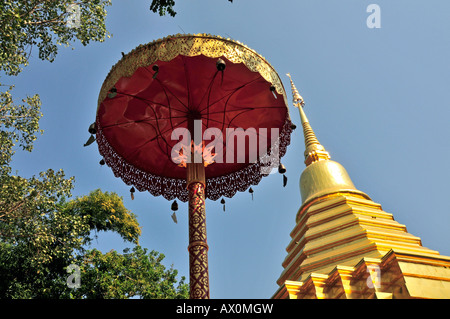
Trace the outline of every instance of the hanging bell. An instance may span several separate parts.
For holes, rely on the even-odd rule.
[[[286,173],[286,169],[284,165],[281,163],[280,163],[278,168],[278,172],[281,174],[283,174],[283,186],[284,188],[287,184],[287,178],[284,174]]]
[[[89,126],[88,131],[90,134],[96,134],[97,130],[96,129],[96,123],[93,123]]]
[[[225,200],[222,198],[220,202],[223,206],[223,211],[225,211]]]
[[[108,95],[109,98],[114,98],[117,94],[117,89],[114,87],[112,87],[109,92]]]
[[[253,200],[253,194],[254,192],[252,188],[250,186],[249,190],[249,194],[250,193],[252,197],[252,202]]]
[[[130,189],[131,199],[134,200],[134,196],[135,188],[133,187]]]
[[[156,64],[155,63],[152,67],[152,70],[155,72],[152,78],[155,79],[157,77],[159,70],[159,66]]]
[[[277,99],[277,97],[276,92],[275,94],[276,89],[274,85],[271,85],[270,87],[270,91],[271,91],[275,99]]]
[[[171,210],[175,212],[176,211],[178,210],[178,204],[176,200],[175,199],[171,206]]]
[[[217,70],[220,71],[224,71],[226,67],[225,61],[223,59],[219,58],[216,63]]]
[[[291,124],[291,129],[294,130],[296,129],[296,125],[292,123]]]
[[[96,134],[96,125],[97,124],[93,123],[89,126],[88,131],[91,135],[87,141],[84,145],[84,147],[85,147],[92,144],[95,140],[95,138],[93,134]]]
[[[216,63],[216,66],[217,70],[221,72],[221,86],[223,83],[224,74],[223,70],[224,71],[226,67],[225,61],[223,59],[219,58]]]
[[[104,164],[105,166],[105,160],[103,159],[102,158],[99,162],[99,164],[103,166]]]

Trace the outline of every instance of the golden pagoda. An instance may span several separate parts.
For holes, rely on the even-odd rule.
[[[407,232],[406,226],[395,221],[392,214],[383,211],[381,205],[372,201],[368,195],[356,189],[344,167],[335,161],[330,160],[330,155],[318,141],[303,110],[304,102],[291,80],[294,106],[299,109],[305,142],[305,161],[306,167],[300,178],[300,188],[302,204],[296,216],[296,224],[290,235],[292,239],[286,248],[287,256],[282,264],[284,269],[277,281],[279,287],[272,299],[287,299],[334,298],[339,299],[450,298],[450,257],[441,255],[436,251],[422,246],[421,239]]]

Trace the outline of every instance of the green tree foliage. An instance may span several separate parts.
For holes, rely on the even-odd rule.
[[[188,285],[184,283],[184,276],[175,288],[177,271],[172,268],[167,269],[161,263],[165,256],[154,251],[148,253],[146,249],[136,245],[133,250],[126,249],[122,255],[113,250],[105,254],[95,249],[88,252],[83,256],[80,262],[82,277],[81,276],[80,288],[75,290],[72,295],[76,297],[80,297],[100,299],[124,299],[134,297],[138,297],[146,299],[184,299],[189,296]]]
[[[16,144],[26,151],[31,151],[33,147],[33,143],[36,138],[36,134],[42,132],[39,128],[39,120],[42,116],[40,110],[41,102],[38,95],[35,95],[22,100],[22,104],[14,103],[11,92],[14,86],[10,86],[5,92],[0,92],[0,167],[1,171],[0,178],[5,174],[10,173],[9,165],[14,154]],[[0,83],[0,88],[4,87]]]
[[[187,287],[183,277],[175,289],[177,271],[173,269],[166,270],[161,263],[163,256],[153,251],[149,253],[139,246],[135,247],[132,253],[127,252],[122,255],[115,252],[103,254],[96,250],[88,251],[85,247],[92,242],[94,233],[102,231],[115,231],[126,241],[136,245],[141,232],[135,215],[125,208],[121,197],[116,194],[95,190],[88,195],[70,200],[74,179],[65,177],[63,170],[55,171],[51,169],[29,178],[12,175],[10,164],[17,146],[27,151],[31,151],[39,129],[40,101],[36,96],[22,100],[23,104],[14,103],[9,90],[0,95],[0,266],[0,298],[122,298],[130,297],[153,298],[187,298]],[[81,272],[83,284],[79,291],[68,288],[66,280],[68,275],[65,269],[71,264],[79,264],[85,273]]]
[[[101,231],[107,231],[109,230],[117,232],[121,237],[130,242],[137,244],[141,231],[138,225],[135,215],[127,210],[123,204],[122,198],[114,193],[102,192],[100,189],[92,192],[87,196],[81,197],[67,203],[64,207],[64,211],[70,215],[81,217],[88,226],[90,230]],[[90,238],[86,236],[85,244],[90,243]]]
[[[150,6],[150,10],[156,13],[159,13],[160,16],[164,16],[166,12],[169,13],[173,18],[176,14],[176,13],[173,8],[175,4],[175,0],[152,0],[152,2]]]
[[[57,1],[47,0],[1,0],[0,5],[0,71],[4,71],[8,75],[16,75],[21,72],[23,66],[27,65],[33,48],[38,48],[39,59],[53,61],[58,53],[58,44],[70,46],[73,41],[77,39],[85,46],[92,41],[103,41],[109,35],[105,27],[106,7],[111,4],[111,0],[61,0]],[[72,18],[77,19],[76,23],[69,23]]]
[[[96,190],[85,196],[69,200],[75,179],[66,177],[63,171],[50,169],[30,178],[13,175],[10,165],[16,150],[32,151],[33,143],[42,131],[39,127],[41,101],[37,94],[17,102],[12,95],[13,86],[0,85],[0,298],[126,298],[130,297],[153,298],[188,298],[187,287],[183,278],[175,288],[177,271],[172,268],[166,270],[161,263],[164,256],[154,251],[148,252],[137,244],[141,231],[134,214],[125,208],[121,197],[116,194]],[[111,0],[35,0],[25,1],[1,0],[0,5],[0,73],[10,77],[19,74],[27,64],[33,49],[37,49],[40,59],[52,62],[56,57],[59,45],[71,46],[76,39],[85,45],[93,41],[103,41],[109,35],[105,27],[106,7],[111,4]],[[86,250],[99,231],[115,231],[128,243],[135,245],[132,251],[126,250],[123,255],[113,251],[104,254],[97,250]],[[72,264],[79,265],[82,285],[76,290],[67,286],[67,267]],[[80,15],[75,16],[75,23],[68,23],[73,16],[71,5],[75,5]]]
[[[62,172],[49,171],[47,175],[42,174],[39,179],[35,180],[33,195],[24,196],[22,200],[24,204],[16,208],[13,215],[10,208],[0,210],[0,298],[128,298],[132,297],[149,298],[188,298],[188,289],[183,277],[175,288],[177,271],[172,268],[166,270],[161,262],[165,256],[154,251],[147,254],[147,250],[136,244],[131,253],[128,248],[123,255],[113,251],[104,254],[95,249],[87,250],[85,245],[91,242],[97,231],[116,231],[126,241],[137,244],[141,232],[135,215],[125,208],[121,198],[116,194],[96,190],[86,196],[65,202],[63,195],[70,195],[71,180],[65,180]],[[67,267],[72,264],[80,266],[81,284],[77,290],[67,286]],[[17,187],[15,191],[22,190],[22,196],[26,187]],[[64,184],[66,193],[60,193]],[[27,184],[22,179],[19,184]]]
[[[177,13],[174,9],[175,4],[175,0],[152,0],[152,2],[149,9],[155,13],[157,13],[161,16],[164,16],[167,12],[170,16],[174,17]],[[233,2],[233,0],[228,0],[229,2]]]

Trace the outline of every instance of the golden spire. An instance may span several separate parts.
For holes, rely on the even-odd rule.
[[[340,192],[347,192],[356,193],[370,199],[366,194],[356,189],[344,167],[340,164],[334,161],[330,160],[330,155],[319,142],[315,135],[303,110],[304,101],[293,83],[291,76],[287,74],[290,79],[293,96],[293,103],[295,107],[299,109],[305,142],[305,161],[306,167],[302,173],[300,179],[300,191],[303,204],[310,201],[325,195]]]
[[[303,128],[304,137],[305,141],[305,163],[307,167],[312,163],[322,160],[326,160],[330,159],[330,155],[325,149],[319,142],[315,134],[310,125],[309,121],[306,116],[303,110],[305,103],[302,97],[299,93],[293,82],[290,74],[288,72],[287,76],[290,78],[291,88],[293,96],[293,106],[299,109],[301,121]]]

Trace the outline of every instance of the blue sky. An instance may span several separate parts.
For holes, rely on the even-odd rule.
[[[64,170],[68,176],[75,176],[74,196],[81,196],[96,188],[116,192],[124,197],[125,205],[136,214],[142,229],[140,245],[163,253],[165,265],[179,270],[179,274],[188,278],[188,246],[187,204],[180,203],[177,225],[171,219],[170,203],[161,197],[154,198],[148,193],[136,193],[136,199],[131,201],[128,187],[105,166],[100,166],[97,146],[82,147],[89,136],[86,128],[94,121],[98,94],[103,81],[110,69],[121,57],[121,52],[128,52],[137,46],[171,34],[184,33],[207,33],[228,37],[242,42],[265,57],[279,73],[291,102],[290,85],[286,73],[290,72],[298,89],[306,101],[305,111],[318,138],[334,159],[345,167],[357,188],[367,193],[411,233],[422,238],[423,245],[450,256],[450,182],[450,124],[450,104],[448,96],[450,89],[450,2],[445,0],[419,1],[378,1],[326,0],[278,1],[208,0],[176,1],[177,17],[161,17],[149,11],[150,0],[113,1],[113,5],[108,9],[107,28],[114,36],[103,43],[94,43],[86,47],[76,44],[75,49],[61,48],[54,63],[39,61],[36,50],[29,66],[16,78],[2,78],[3,83],[17,85],[14,94],[18,99],[28,94],[40,93],[44,116],[40,123],[45,132],[36,142],[33,153],[18,152],[13,163],[20,175],[29,176],[50,168]],[[298,182],[302,170],[304,145],[301,130],[296,129],[283,162],[287,168],[288,186],[283,188],[280,174],[270,175],[254,188],[254,201],[248,193],[240,193],[227,201],[225,214],[220,203],[208,200],[206,204],[211,294],[211,298],[270,298],[277,289],[276,281],[283,270],[281,266],[301,202]],[[120,251],[128,245],[115,235],[101,233],[95,246],[103,251],[114,249]],[[366,7],[373,2],[381,7],[381,29],[368,29]],[[290,102],[291,119],[299,126],[299,115]]]

